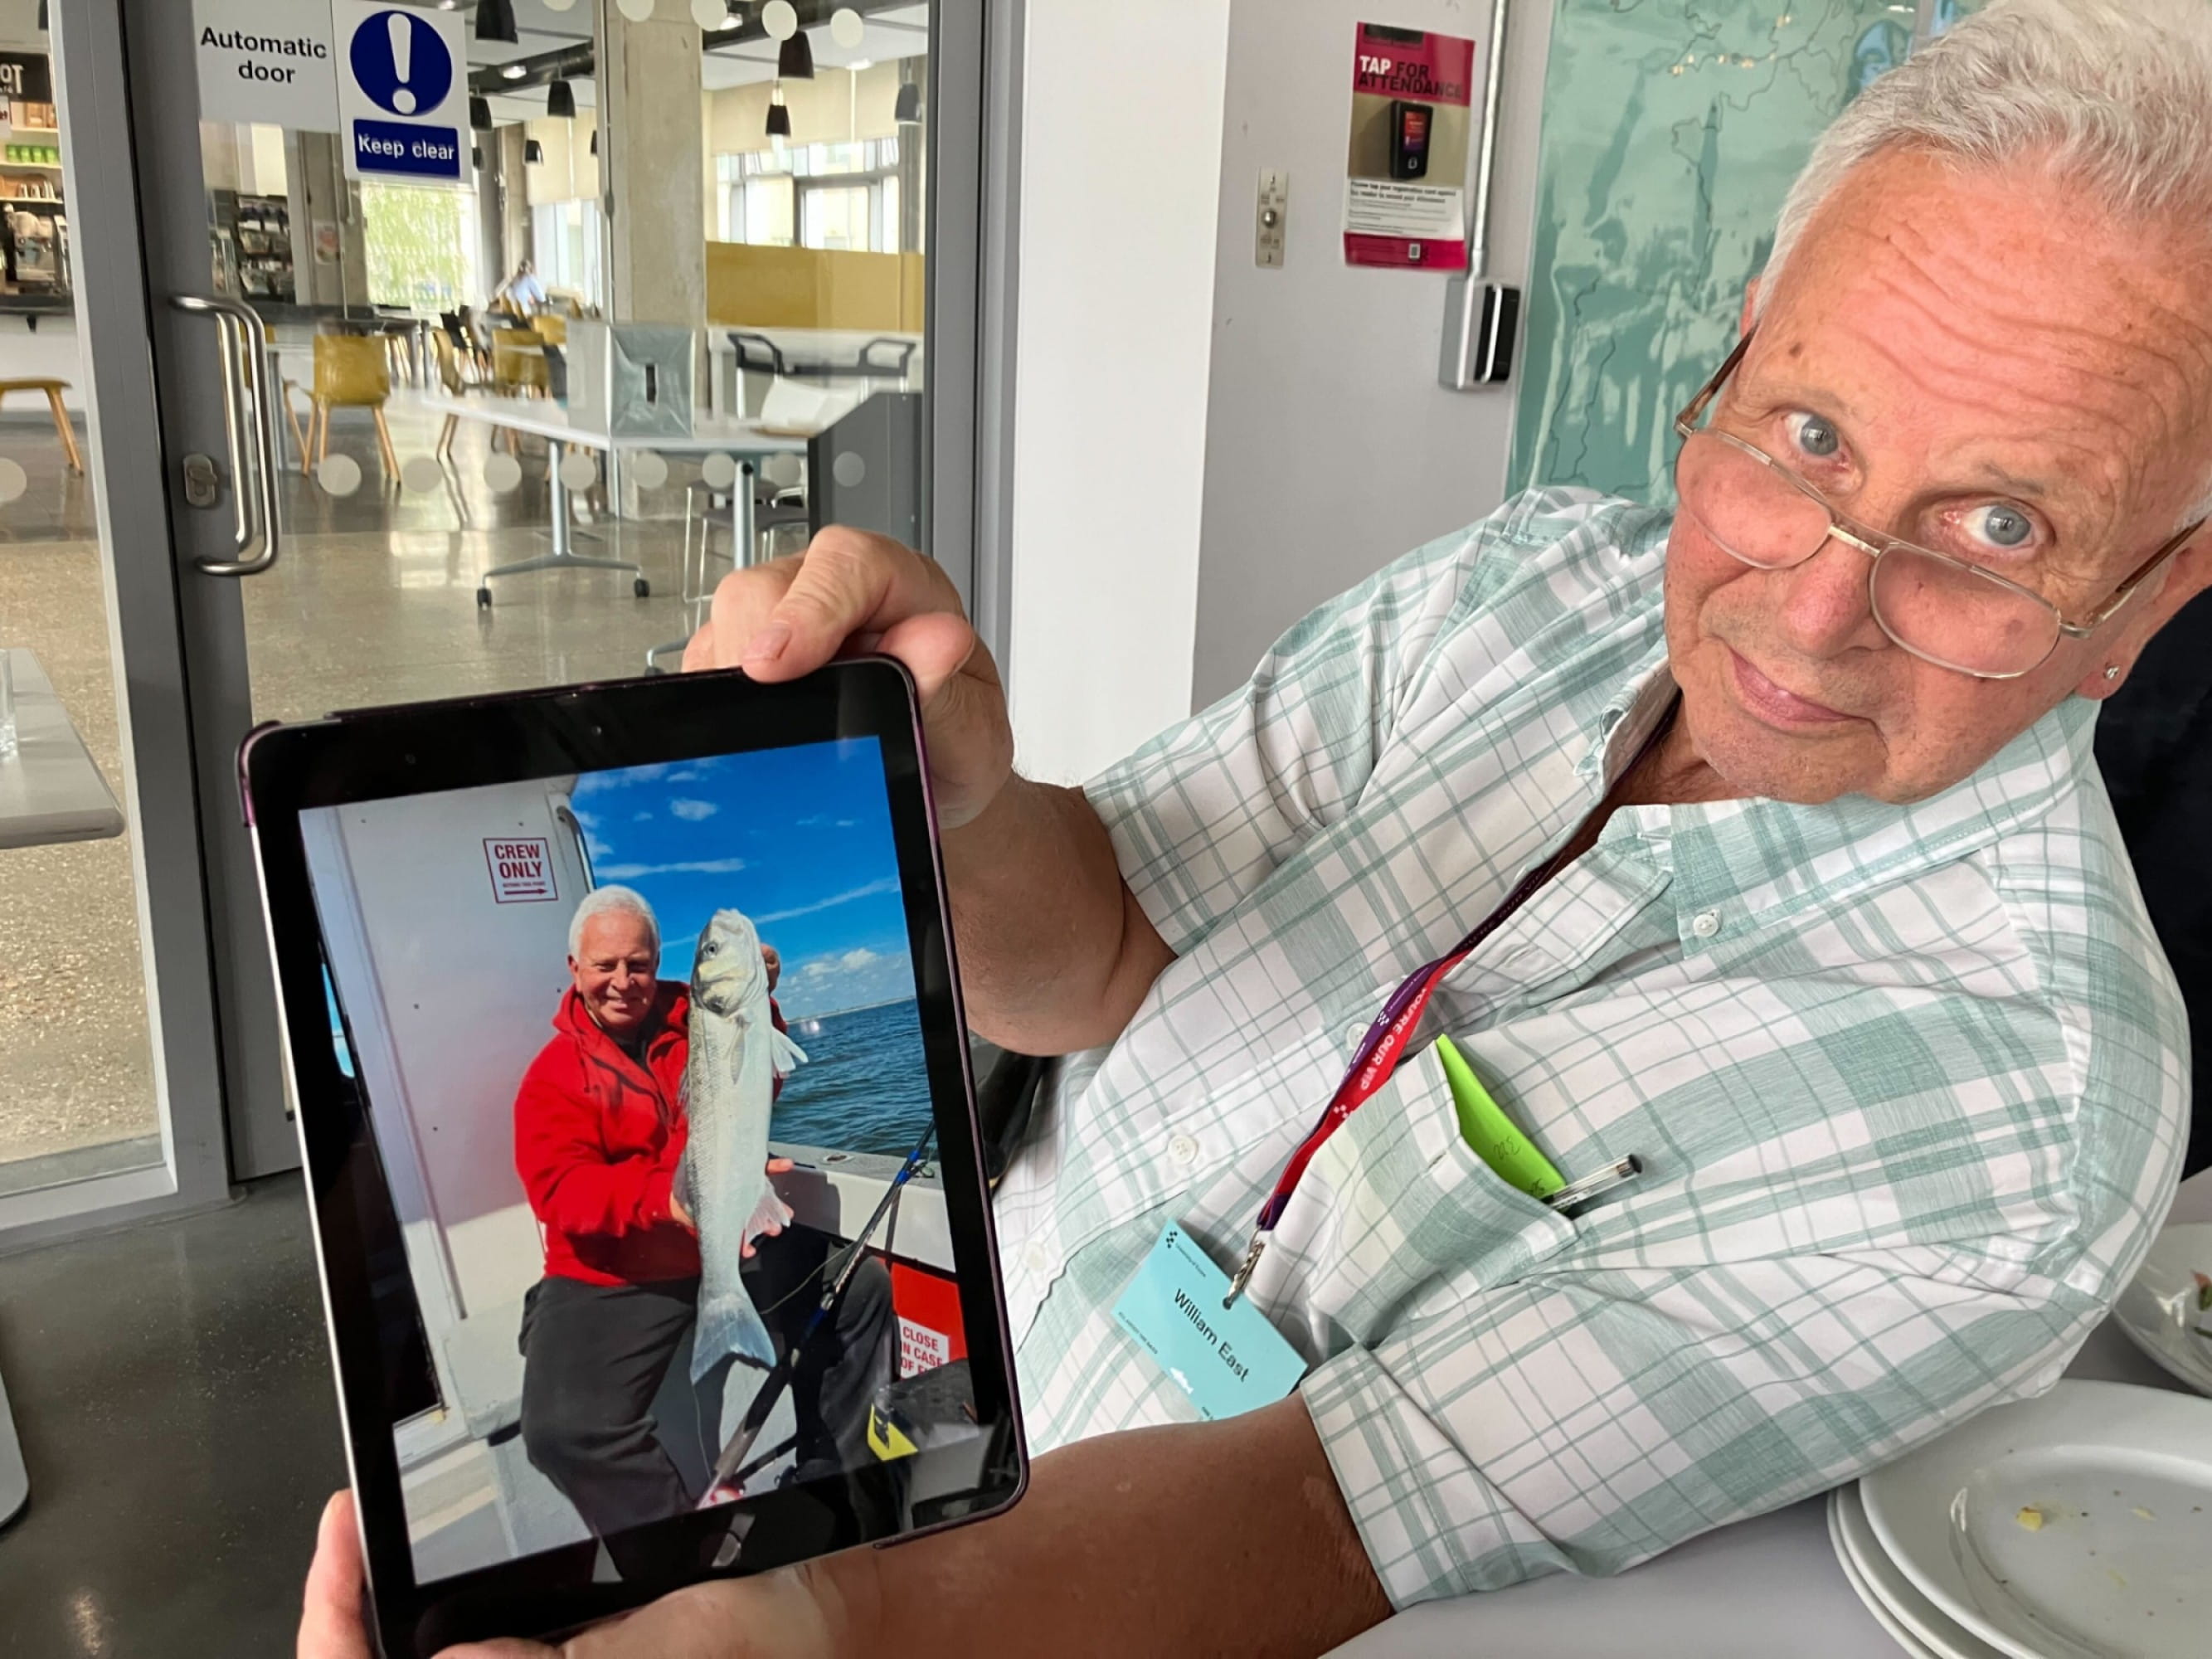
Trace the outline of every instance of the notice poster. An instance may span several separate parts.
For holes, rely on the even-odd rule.
[[[1345,216],[1346,258],[1352,264],[1454,270],[1467,267],[1466,198],[1475,46],[1473,40],[1364,22],[1357,27]]]

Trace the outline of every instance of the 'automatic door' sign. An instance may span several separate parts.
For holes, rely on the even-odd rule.
[[[331,13],[337,51],[340,131],[349,177],[460,184],[465,176],[466,88],[459,66],[465,63],[462,13],[423,11],[352,0],[333,0]]]
[[[288,0],[194,0],[195,52],[204,121],[262,124],[303,131],[331,131],[337,126],[336,82],[328,15]]]

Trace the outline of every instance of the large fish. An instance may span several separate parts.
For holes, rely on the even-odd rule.
[[[776,1358],[769,1334],[739,1274],[743,1246],[769,1224],[790,1218],[767,1178],[769,1128],[775,1076],[805,1060],[805,1054],[773,1025],[762,948],[751,921],[736,910],[717,912],[701,936],[691,980],[688,1059],[684,1083],[689,1139],[675,1176],[675,1194],[696,1225],[702,1266],[691,1369],[695,1382],[729,1354],[769,1368]]]

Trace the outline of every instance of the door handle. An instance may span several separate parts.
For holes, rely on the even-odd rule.
[[[199,569],[210,575],[240,577],[264,572],[275,563],[281,546],[274,495],[276,467],[270,412],[273,406],[265,327],[258,314],[242,302],[227,298],[172,295],[173,306],[191,314],[209,316],[217,324],[222,362],[222,390],[234,496],[235,559],[197,561]]]

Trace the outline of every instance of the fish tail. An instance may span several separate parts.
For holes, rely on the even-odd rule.
[[[723,1291],[703,1299],[700,1304],[695,1330],[691,1370],[695,1383],[726,1356],[734,1355],[763,1369],[772,1368],[776,1358],[769,1331],[748,1296],[740,1289]]]

